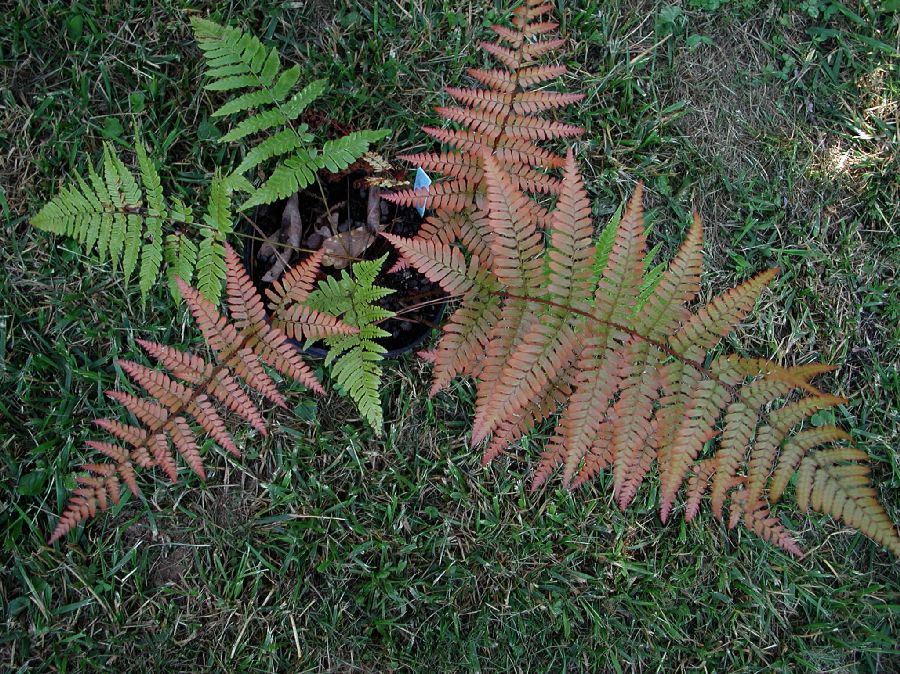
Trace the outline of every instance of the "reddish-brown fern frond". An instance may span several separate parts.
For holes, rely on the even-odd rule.
[[[556,28],[558,23],[539,20],[552,9],[551,5],[526,3],[513,12],[512,27],[492,26],[502,42],[481,42],[481,48],[499,61],[502,67],[490,69],[468,68],[467,73],[484,87],[449,87],[445,90],[459,105],[437,107],[436,112],[442,117],[458,125],[459,129],[424,128],[425,132],[453,148],[454,152],[419,154],[407,158],[426,169],[441,172],[450,179],[446,182],[435,182],[428,190],[416,191],[411,190],[385,195],[386,199],[404,205],[419,205],[427,198],[427,207],[439,213],[446,210],[457,212],[482,208],[481,198],[485,191],[482,157],[489,154],[514,188],[532,193],[559,194],[559,179],[535,169],[563,168],[566,160],[553,151],[535,144],[546,140],[579,136],[584,129],[539,117],[538,113],[568,105],[582,99],[584,95],[532,89],[567,73],[565,66],[540,64],[536,61],[565,45],[563,39],[531,39]],[[455,232],[449,232],[441,240],[466,242]],[[477,238],[486,241],[490,238],[486,222],[481,222],[485,228]],[[549,226],[549,220],[537,225]]]
[[[239,384],[238,378],[277,405],[287,404],[260,362],[264,362],[289,377],[319,392],[321,388],[310,370],[287,343],[285,334],[266,320],[262,302],[234,251],[226,246],[227,288],[230,319],[220,314],[199,292],[179,279],[179,288],[208,344],[216,353],[219,361],[214,364],[199,356],[146,340],[137,341],[169,374],[129,361],[116,361],[128,378],[150,395],[146,399],[121,391],[108,391],[108,395],[126,408],[143,426],[134,426],[112,419],[99,419],[95,423],[130,448],[108,442],[88,441],[87,446],[107,456],[112,462],[82,466],[90,475],[79,477],[76,489],[49,540],[51,544],[84,520],[120,501],[120,483],[124,483],[134,495],[140,495],[135,468],[160,467],[173,482],[178,478],[173,448],[202,480],[206,477],[198,436],[189,418],[221,447],[238,458],[241,454],[213,399],[265,435],[262,413]],[[318,258],[291,272],[273,292],[300,299],[309,293]],[[309,315],[303,331],[316,329],[327,335],[352,329],[326,314]]]
[[[540,230],[545,218],[528,205],[534,203],[515,186],[491,154],[481,160],[485,190],[486,253],[466,260],[462,252],[437,235],[409,240],[387,235],[408,263],[464,301],[451,318],[431,358],[434,364],[433,394],[459,373],[474,376],[477,388],[472,444],[491,438],[483,456],[485,464],[561,407],[554,432],[542,453],[531,485],[534,490],[561,466],[563,486],[572,488],[611,468],[614,498],[622,509],[629,505],[655,461],[660,475],[660,517],[666,521],[677,507],[682,486],[686,487],[685,519],[693,519],[708,488],[714,515],[721,519],[727,504],[729,526],[739,525],[797,557],[800,546],[770,510],[796,472],[798,503],[840,518],[895,552],[900,551],[900,538],[875,498],[864,453],[846,447],[814,448],[846,441],[848,435],[833,426],[792,433],[811,414],[846,401],[821,392],[810,380],[833,368],[816,364],[787,367],[762,359],[709,354],[748,315],[777,270],[767,270],[690,311],[699,293],[703,238],[701,219],[695,216],[682,246],[663,274],[649,288],[645,268],[647,254],[640,184],[604,246],[594,245],[591,211],[570,153],[556,208],[549,216],[548,232]]]

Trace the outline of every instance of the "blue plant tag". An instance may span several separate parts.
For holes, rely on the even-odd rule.
[[[419,166],[417,169],[414,185],[414,189],[427,188],[432,184],[432,180],[424,170]],[[423,199],[420,205],[416,205],[416,209],[421,216],[424,217],[427,204],[427,199]]]

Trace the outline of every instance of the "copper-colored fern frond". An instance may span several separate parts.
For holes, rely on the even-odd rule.
[[[562,38],[536,39],[541,35],[557,28],[557,23],[541,19],[552,10],[551,4],[527,2],[513,11],[512,27],[492,26],[501,41],[481,43],[480,48],[499,61],[500,68],[470,68],[466,71],[481,87],[449,87],[445,90],[459,105],[436,107],[437,114],[460,127],[455,129],[423,128],[425,132],[453,148],[453,152],[418,154],[407,158],[427,170],[437,171],[448,177],[449,183],[438,181],[422,192],[406,191],[384,196],[388,200],[405,205],[419,205],[427,195],[427,207],[439,214],[443,211],[459,212],[482,208],[481,197],[485,192],[482,157],[486,154],[492,157],[514,187],[533,194],[558,194],[560,187],[557,177],[535,170],[564,168],[566,160],[553,150],[540,147],[537,143],[552,139],[576,137],[584,133],[582,128],[542,118],[538,113],[572,104],[582,99],[582,94],[550,91],[534,88],[567,73],[565,66],[542,64],[537,61],[561,48],[565,42]],[[441,240],[466,242],[455,232],[449,232]],[[486,226],[476,237],[487,242],[491,235]],[[542,226],[550,225],[549,221],[536,223]]]
[[[51,544],[86,519],[120,501],[122,483],[137,497],[139,490],[135,469],[159,467],[174,482],[177,478],[175,451],[202,480],[206,475],[197,427],[230,454],[240,457],[238,445],[226,427],[219,405],[264,434],[266,429],[262,413],[238,381],[280,406],[287,405],[277,386],[264,369],[262,362],[316,391],[323,390],[308,366],[304,364],[281,330],[266,319],[262,301],[234,251],[226,245],[227,295],[228,319],[197,291],[179,279],[180,291],[207,342],[217,356],[216,362],[144,339],[137,342],[168,373],[126,360],[116,361],[128,379],[148,393],[147,399],[121,391],[108,391],[109,397],[123,405],[142,425],[133,425],[113,419],[99,419],[94,423],[128,447],[105,441],[88,441],[86,446],[103,454],[112,462],[85,464],[88,475],[77,478],[78,485],[49,540]],[[278,297],[288,297],[284,308],[308,295],[318,262],[316,258],[294,270],[272,290]],[[314,312],[303,316],[303,334],[340,334],[352,329],[330,315]]]
[[[714,516],[747,530],[798,557],[801,548],[771,510],[796,474],[798,505],[831,514],[900,555],[900,536],[875,498],[863,452],[841,445],[849,436],[834,426],[796,431],[812,414],[846,403],[845,399],[821,392],[811,381],[834,368],[817,364],[785,366],[763,359],[718,352],[719,342],[746,318],[778,270],[770,269],[694,308],[699,293],[703,243],[703,223],[695,216],[683,244],[665,271],[654,277],[649,274],[640,183],[619,220],[595,243],[590,205],[570,151],[555,211],[544,217],[528,206],[534,203],[511,180],[496,157],[486,153],[481,160],[485,190],[484,219],[486,252],[468,260],[452,242],[435,234],[410,240],[386,234],[407,262],[462,300],[430,357],[434,367],[433,394],[458,374],[472,375],[477,385],[472,443],[486,442],[485,463],[560,409],[552,435],[536,468],[532,488],[542,485],[556,469],[561,469],[563,487],[574,488],[611,469],[614,499],[621,508],[628,507],[655,463],[660,476],[659,507],[664,522],[678,509],[681,489],[686,487],[685,518],[694,519],[708,490]]]

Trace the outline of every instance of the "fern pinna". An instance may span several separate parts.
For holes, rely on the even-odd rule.
[[[110,441],[88,441],[87,446],[104,454],[112,462],[86,464],[75,491],[49,540],[51,544],[87,518],[119,501],[123,483],[135,496],[139,495],[136,473],[138,468],[160,467],[173,482],[178,478],[172,446],[196,475],[206,479],[197,436],[188,419],[192,420],[221,447],[235,456],[241,455],[217,408],[217,402],[265,436],[266,429],[262,413],[240,385],[239,380],[277,406],[287,407],[273,379],[265,372],[264,364],[318,393],[324,392],[316,377],[288,341],[288,334],[315,337],[352,334],[358,330],[328,314],[298,305],[308,295],[318,271],[319,255],[294,268],[271,292],[278,305],[276,325],[266,319],[262,301],[235,252],[226,244],[223,249],[227,278],[226,294],[231,320],[220,314],[213,304],[183,280],[177,279],[179,289],[206,341],[218,357],[216,363],[156,342],[137,340],[144,350],[170,374],[129,361],[117,362],[128,378],[150,395],[146,399],[121,391],[108,391],[109,397],[123,405],[142,425],[132,425],[113,419],[97,419],[95,423],[128,448]]]
[[[171,293],[178,297],[176,276],[190,282],[196,273],[198,287],[207,298],[217,303],[225,276],[223,241],[232,232],[231,195],[235,188],[244,186],[245,181],[238,176],[226,178],[215,175],[210,186],[207,210],[201,222],[195,222],[192,209],[173,196],[167,199],[164,195],[159,175],[141,138],[136,136],[134,146],[139,171],[135,176],[107,142],[104,146],[102,162],[96,168],[88,164],[86,181],[79,173],[30,220],[33,227],[75,239],[86,252],[96,251],[101,260],[109,258],[113,265],[121,265],[126,283],[137,268],[141,294],[144,300],[157,281],[165,261]]]
[[[425,169],[439,172],[449,177],[426,188],[406,190],[383,196],[388,200],[407,206],[419,205],[424,199],[432,213],[419,230],[419,238],[447,242],[460,241],[473,253],[484,255],[487,250],[486,236],[485,183],[481,159],[483,151],[489,151],[517,188],[536,194],[557,195],[560,188],[560,180],[547,171],[564,166],[564,157],[539,145],[541,141],[580,136],[584,129],[542,118],[538,113],[568,105],[582,99],[584,94],[557,92],[534,88],[567,73],[563,65],[540,65],[539,59],[561,47],[566,42],[563,38],[537,39],[559,27],[557,23],[542,18],[553,6],[540,0],[528,0],[513,12],[512,27],[491,26],[501,42],[481,42],[481,48],[500,61],[502,68],[488,69],[469,68],[467,73],[484,87],[467,88],[447,87],[446,91],[459,105],[435,108],[440,116],[462,127],[458,129],[422,128],[425,132],[457,151],[408,155],[401,157]],[[525,206],[537,221],[546,224],[549,216],[546,209],[530,200]]]
[[[746,317],[777,270],[768,270],[691,311],[700,289],[703,231],[697,216],[677,254],[654,284],[645,284],[646,245],[640,185],[613,230],[595,244],[589,199],[570,150],[558,200],[545,234],[528,198],[488,152],[483,156],[488,250],[467,260],[461,249],[436,239],[405,239],[384,233],[410,264],[462,300],[429,358],[434,363],[434,394],[458,374],[472,375],[478,383],[472,444],[486,443],[485,463],[561,408],[554,432],[539,460],[532,485],[535,489],[560,468],[564,487],[575,488],[606,470],[612,471],[613,497],[624,510],[655,461],[660,477],[660,515],[669,519],[681,488],[685,490],[685,518],[693,519],[707,490],[715,517],[722,519],[727,505],[730,526],[741,525],[792,554],[801,555],[796,541],[770,510],[796,474],[795,499],[802,509],[809,507],[843,520],[900,556],[900,536],[875,496],[865,453],[848,445],[850,436],[835,426],[813,426],[792,435],[792,430],[815,413],[847,402],[817,389],[810,381],[831,367],[815,364],[790,367],[716,351],[717,343]]]
[[[257,140],[234,171],[234,175],[242,175],[266,162],[277,160],[268,178],[257,189],[249,188],[251,195],[241,206],[242,210],[288,197],[315,182],[317,172],[322,169],[336,173],[348,167],[366,152],[371,144],[389,135],[389,130],[361,130],[325,142],[318,148],[308,125],[295,122],[309,105],[323,94],[328,86],[325,80],[315,80],[291,95],[303,71],[298,64],[282,69],[279,53],[274,47],[266,47],[258,38],[237,28],[224,26],[207,19],[191,17],[194,34],[206,60],[206,90],[241,94],[231,97],[212,113],[213,117],[244,117],[218,140],[222,143],[241,141],[256,136]]]

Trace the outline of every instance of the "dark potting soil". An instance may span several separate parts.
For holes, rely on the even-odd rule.
[[[363,255],[367,259],[376,259],[387,253],[388,257],[374,284],[396,291],[381,300],[380,305],[399,315],[386,321],[379,326],[391,335],[378,340],[390,353],[412,349],[424,342],[439,321],[443,311],[445,294],[439,285],[431,282],[419,272],[409,267],[399,272],[387,273],[400,256],[386,240],[379,236]],[[366,222],[369,189],[362,179],[365,174],[353,173],[334,182],[323,181],[329,208],[344,201],[339,210],[339,230],[343,231]],[[415,209],[397,206],[381,200],[381,219],[383,231],[410,238],[417,233],[423,219]],[[298,203],[302,225],[301,241],[306,241],[326,211],[318,189],[313,185],[300,193]],[[270,266],[256,258],[261,243],[258,230],[251,228],[245,245],[244,262],[255,285],[263,294],[271,284],[261,281]],[[259,207],[255,212],[254,221],[258,228],[268,236],[279,230],[286,200]],[[330,267],[322,267],[322,275],[340,276],[340,271]],[[301,252],[291,264],[296,264],[309,254]]]

